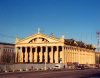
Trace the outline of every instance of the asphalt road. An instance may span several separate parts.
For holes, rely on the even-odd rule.
[[[100,78],[100,69],[86,69],[84,70],[66,70],[52,71],[37,71],[25,72],[21,72],[7,73],[0,73],[0,78]]]

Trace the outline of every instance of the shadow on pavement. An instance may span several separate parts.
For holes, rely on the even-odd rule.
[[[87,75],[89,76],[79,77],[82,78],[100,78],[100,73],[95,73],[97,74]]]

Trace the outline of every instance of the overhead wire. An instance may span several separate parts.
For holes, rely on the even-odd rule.
[[[17,37],[13,36],[0,33],[0,37],[10,38],[15,39]]]

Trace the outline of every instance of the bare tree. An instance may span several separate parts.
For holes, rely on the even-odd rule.
[[[1,63],[4,64],[11,64],[15,63],[15,53],[13,52],[3,52],[1,55]]]

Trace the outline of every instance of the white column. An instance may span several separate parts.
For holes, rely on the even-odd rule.
[[[65,46],[65,63],[67,63],[67,48]]]
[[[30,62],[33,62],[33,58],[32,47],[30,47]]]
[[[86,63],[86,51],[85,49],[84,55],[85,61],[85,65]]]
[[[76,58],[75,62],[79,62],[78,57],[79,59],[79,52],[78,47],[75,52],[75,58]]]
[[[67,46],[67,62],[69,62],[69,48]]]
[[[68,48],[66,46],[66,64],[68,61]]]
[[[53,46],[51,46],[50,58],[50,63],[53,63]]]
[[[95,53],[93,53],[93,61],[94,59],[93,64],[95,64]]]
[[[22,47],[20,47],[20,54],[21,52],[20,57],[20,62],[23,62],[23,56]]]
[[[78,60],[79,65],[80,63],[80,49],[78,49],[78,54],[77,56]]]
[[[71,51],[69,46],[69,62],[71,62]]]
[[[20,52],[20,47],[18,47],[18,62],[20,62],[21,53]]]
[[[17,64],[18,60],[18,48],[16,46],[16,54],[15,61]]]
[[[42,62],[43,54],[42,49],[43,51],[42,45],[41,48],[40,46],[41,50],[39,54],[40,60],[40,62]]]
[[[76,52],[76,48],[74,48],[74,62],[78,62],[75,60],[77,59],[76,55],[77,53]]]
[[[58,46],[56,46],[57,51],[55,51],[55,63],[58,63],[59,60],[58,55]]]
[[[86,49],[86,64],[88,64],[88,58],[87,60],[88,57],[88,53]]]
[[[65,50],[63,45],[62,48],[62,63],[65,63]]]
[[[73,47],[71,50],[71,57],[73,63]]]
[[[27,47],[25,47],[25,62],[28,62],[28,58]]]
[[[91,63],[91,59],[92,61],[91,56],[91,52],[89,53],[90,57],[90,65]]]
[[[72,47],[70,47],[70,57],[72,63]]]
[[[34,62],[37,62],[37,47],[35,48],[34,57]]]
[[[45,58],[46,62],[48,62],[48,47],[46,46]]]

